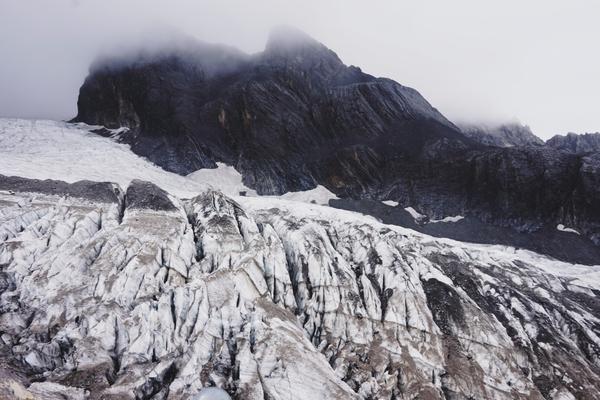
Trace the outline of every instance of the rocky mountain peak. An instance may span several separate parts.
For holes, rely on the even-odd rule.
[[[315,39],[306,33],[296,28],[285,25],[275,26],[269,33],[269,36],[267,41],[266,48],[268,50],[274,49],[280,47],[292,48],[296,47],[313,46],[319,47],[323,45]]]
[[[594,133],[577,134],[571,132],[566,135],[556,135],[548,140],[546,143],[548,146],[573,153],[579,153],[577,154],[600,152],[600,132]]]
[[[502,147],[527,146],[539,146],[544,144],[544,141],[535,135],[531,130],[529,126],[516,122],[508,122],[499,124],[481,123],[460,123],[458,124],[463,134],[478,142],[489,146]]]
[[[262,58],[270,63],[278,63],[293,64],[301,67],[312,68],[316,66],[327,67],[332,70],[346,67],[336,53],[304,32],[295,28],[287,26],[280,26],[273,29],[270,33]]]
[[[485,221],[528,231],[561,223],[572,227],[596,242],[600,239],[600,194],[597,189],[597,159],[577,157],[541,144],[527,127],[506,125],[486,131],[486,135],[500,143],[483,146],[449,121],[415,90],[388,79],[372,77],[357,68],[345,66],[334,52],[302,32],[288,28],[277,28],[271,35],[265,51],[237,64],[221,59],[213,65],[222,67],[211,70],[201,63],[165,58],[148,65],[135,62],[129,69],[89,75],[80,90],[77,121],[114,129],[125,127],[128,131],[117,139],[128,144],[133,151],[169,171],[185,175],[204,168],[214,168],[218,162],[233,166],[242,176],[243,184],[261,194],[279,194],[311,189],[321,184],[339,197],[391,200],[438,219],[451,215],[475,216]],[[574,189],[573,182],[581,183]]]

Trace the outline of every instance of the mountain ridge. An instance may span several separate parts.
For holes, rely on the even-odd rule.
[[[596,132],[597,133],[587,133],[581,134],[569,133],[565,135],[555,135],[546,142],[546,145],[569,152],[581,154],[600,152],[600,133]]]
[[[338,196],[358,199],[393,200],[436,218],[452,215],[472,215],[487,222],[526,231],[559,224],[573,227],[600,244],[600,193],[595,183],[598,179],[597,158],[565,153],[547,146],[535,147],[515,146],[503,149],[484,145],[466,136],[415,90],[384,78],[376,78],[355,67],[345,66],[333,52],[314,40],[301,36],[289,40],[300,44],[280,50],[287,40],[270,39],[274,57],[268,51],[256,54],[230,69],[213,75],[204,73],[200,65],[192,60],[162,56],[140,67],[134,64],[117,71],[97,71],[88,76],[80,91],[76,121],[113,128],[128,127],[130,132],[120,138],[137,153],[169,171],[185,174],[204,168],[215,168],[217,161],[231,165],[242,174],[244,184],[262,194],[278,194],[324,186]]]

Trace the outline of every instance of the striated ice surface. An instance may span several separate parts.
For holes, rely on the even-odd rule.
[[[356,399],[461,398],[494,399],[593,398],[600,390],[600,268],[562,263],[531,252],[500,246],[475,245],[426,236],[407,229],[384,225],[367,216],[320,206],[271,198],[230,197],[208,189],[187,200],[171,196],[150,183],[135,181],[127,188],[118,189],[114,201],[101,201],[69,195],[26,192],[5,188],[0,194],[0,392],[19,398],[144,399],[189,399],[208,387],[222,388],[234,399]]]
[[[191,400],[229,400],[232,398],[224,390],[217,388],[205,388],[200,391],[198,395],[192,397]]]

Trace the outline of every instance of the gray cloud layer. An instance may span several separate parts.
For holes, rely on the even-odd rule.
[[[452,120],[494,121],[519,118],[543,138],[569,131],[600,131],[600,53],[597,49],[600,36],[600,2],[596,0],[527,0],[483,1],[479,0],[363,1],[348,0],[338,1],[308,0],[298,1],[254,0],[188,1],[130,0],[0,0],[0,116],[65,119],[75,116],[78,89],[97,54],[134,43],[160,40],[176,29],[203,40],[233,45],[247,52],[261,51],[273,25],[290,24],[302,29],[337,52],[346,63],[357,65],[373,75],[389,77],[417,89]]]

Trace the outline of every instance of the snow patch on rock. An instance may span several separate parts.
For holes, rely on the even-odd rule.
[[[126,188],[132,180],[137,179],[153,182],[172,194],[181,197],[192,197],[205,190],[209,187],[182,176],[166,171],[133,153],[127,145],[118,143],[109,138],[90,132],[95,127],[82,124],[71,124],[63,122],[40,120],[0,119],[0,174],[39,179],[52,179],[73,182],[81,180],[104,181],[115,182]]]
[[[336,195],[323,186],[319,185],[316,188],[304,191],[293,192],[289,192],[279,196],[269,196],[291,201],[297,201],[301,202],[317,204],[322,205],[328,205],[330,200],[337,199],[339,198]]]
[[[456,216],[448,216],[441,219],[431,219],[427,222],[430,223],[454,223],[464,219],[466,217],[458,215]]]
[[[405,210],[406,211],[411,215],[416,222],[421,222],[427,219],[427,216],[418,212],[412,207],[406,207]]]
[[[256,191],[245,186],[242,181],[242,176],[233,166],[229,166],[224,163],[217,162],[217,168],[213,169],[204,169],[198,170],[187,175],[186,177],[197,183],[208,185],[215,190],[219,190],[227,195],[234,196],[240,195],[242,193],[248,195],[257,196]]]
[[[562,224],[558,224],[556,227],[557,230],[564,232],[573,233],[579,235],[581,234],[576,230],[571,228],[566,227]]]

